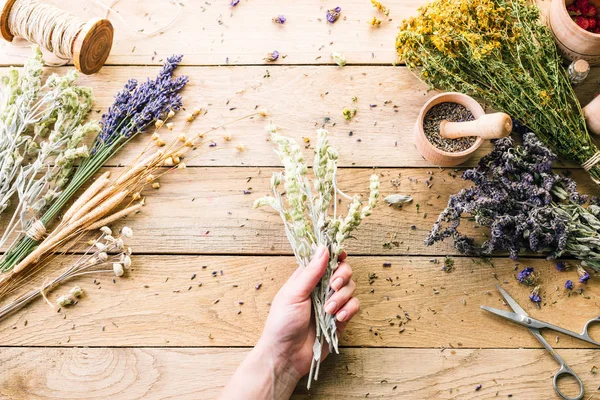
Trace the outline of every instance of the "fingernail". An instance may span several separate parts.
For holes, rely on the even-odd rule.
[[[336,307],[336,302],[332,301],[328,303],[327,303],[324,308],[325,310],[328,314],[332,314]]]
[[[340,322],[341,322],[345,321],[348,315],[347,311],[343,310],[336,314],[336,319]]]
[[[340,289],[342,287],[343,281],[341,277],[337,277],[331,284],[331,288],[336,291]]]
[[[317,250],[314,257],[315,259],[319,259],[323,257],[324,254],[326,249],[325,246],[321,245],[320,245]]]

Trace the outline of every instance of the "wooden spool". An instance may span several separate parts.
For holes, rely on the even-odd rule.
[[[600,65],[600,34],[596,34],[587,31],[578,26],[571,18],[568,13],[566,7],[574,2],[574,0],[552,0],[548,22],[556,43],[564,58],[570,61],[582,59],[587,61],[591,66]],[[599,8],[600,4],[600,0],[590,0],[590,3]]]
[[[589,131],[597,135],[600,135],[600,96],[597,96],[594,100],[587,105],[583,110],[587,126]]]
[[[73,61],[76,68],[81,72],[87,75],[94,74],[100,70],[109,56],[113,41],[114,33],[114,29],[110,21],[106,19],[97,18],[87,22],[77,35],[72,45]],[[7,41],[12,42],[15,37],[9,28],[9,15],[16,0],[0,0],[0,35]]]
[[[478,136],[473,146],[463,151],[457,152],[447,152],[440,149],[433,145],[426,137],[423,127],[424,118],[428,111],[437,104],[449,102],[453,103],[457,103],[467,108],[476,120],[485,115],[485,111],[477,101],[470,97],[461,93],[453,92],[448,93],[442,93],[429,100],[422,108],[415,124],[414,130],[416,147],[424,158],[434,164],[445,167],[456,166],[463,163],[469,159],[476,150],[480,147],[483,142],[482,138]]]

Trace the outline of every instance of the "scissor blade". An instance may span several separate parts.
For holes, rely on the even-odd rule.
[[[522,309],[519,305],[503,288],[498,285],[496,285],[498,289],[503,296],[508,305],[512,308],[515,313],[520,314],[527,316],[528,316],[524,309]]]
[[[481,309],[487,311],[504,318],[516,323],[523,325],[524,325],[523,321],[519,314],[512,312],[504,310],[494,308],[486,306],[481,306]]]

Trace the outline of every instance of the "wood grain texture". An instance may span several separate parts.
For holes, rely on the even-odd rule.
[[[343,2],[341,16],[335,24],[329,24],[325,18],[327,9],[336,7],[336,3],[325,3],[320,0],[310,0],[299,2],[273,2],[266,0],[253,1],[243,0],[235,7],[230,7],[230,1],[178,1],[183,5],[180,15],[172,26],[149,38],[139,33],[151,33],[169,23],[178,13],[177,7],[170,1],[153,0],[144,2],[118,1],[113,8],[128,22],[127,26],[112,14],[108,16],[115,27],[115,37],[113,49],[107,63],[115,65],[140,65],[155,64],[174,53],[185,53],[185,64],[204,65],[269,64],[264,59],[267,53],[277,49],[282,55],[276,64],[333,64],[330,54],[334,51],[343,53],[349,63],[362,64],[391,64],[396,62],[395,39],[398,26],[403,19],[414,14],[416,9],[425,0],[399,0],[386,2],[391,11],[388,19],[371,6],[370,0],[347,0]],[[106,16],[105,10],[94,2],[82,3],[76,0],[45,0],[86,20]],[[4,47],[0,51],[0,65],[22,64],[29,53],[27,49],[3,43]],[[378,27],[373,27],[367,23],[374,15],[385,21]],[[288,19],[284,25],[275,24],[270,20],[280,14]],[[106,6],[112,2],[102,1]]]
[[[339,165],[358,167],[434,167],[431,163],[423,159],[416,148],[413,129],[421,107],[434,95],[406,67],[345,67],[283,66],[269,69],[270,78],[265,78],[265,67],[181,67],[178,73],[190,76],[190,82],[183,93],[184,103],[188,108],[203,107],[209,112],[197,120],[190,133],[200,133],[256,112],[257,108],[266,108],[270,115],[266,118],[258,117],[237,122],[206,136],[217,141],[219,145],[209,154],[189,161],[187,165],[218,166],[280,166],[264,128],[270,120],[280,128],[279,132],[302,142],[305,137],[315,142],[317,128],[324,126],[330,131],[332,145],[338,149],[340,154]],[[114,97],[129,78],[144,80],[155,75],[159,69],[155,67],[105,67],[96,75],[89,77],[81,76],[78,83],[94,87],[95,105],[92,117],[97,119],[112,104]],[[108,165],[124,164],[134,159],[149,140],[149,135],[140,135],[123,149]],[[599,90],[596,82],[600,77],[600,67],[593,70],[589,80],[577,90],[582,104],[587,104]],[[474,166],[480,157],[490,151],[491,145],[487,141],[465,165]],[[351,122],[345,121],[342,111],[346,107],[359,110]],[[176,120],[176,132],[183,127],[184,111]],[[240,153],[233,148],[238,144],[245,144],[247,151]],[[313,153],[312,148],[308,145],[304,154],[311,160]],[[232,143],[226,143],[223,138],[226,134],[233,138]],[[358,101],[351,101],[355,95]]]
[[[152,348],[141,349],[83,348],[62,349],[48,348],[2,348],[0,354],[3,370],[0,374],[0,397],[15,399],[112,399],[116,400],[149,399],[215,399],[248,350],[244,349]],[[435,349],[342,349],[339,356],[328,358],[324,363],[319,381],[307,393],[304,382],[300,382],[292,399],[322,398],[327,399],[488,399],[509,398],[539,400],[557,398],[552,388],[551,379],[558,366],[545,351],[521,349],[507,350],[448,350],[441,352]],[[590,372],[591,366],[600,364],[600,353],[592,350],[561,350],[563,356],[577,372],[585,385],[587,399],[595,399],[598,377]]]
[[[0,344],[14,346],[253,346],[260,335],[269,310],[269,303],[297,266],[291,257],[179,256],[134,256],[134,270],[123,280],[107,274],[80,278],[55,290],[49,297],[53,302],[77,283],[87,292],[76,306],[56,311],[40,300],[0,322]],[[586,321],[597,314],[600,289],[595,280],[582,287],[584,296],[563,289],[566,278],[577,282],[577,271],[558,272],[552,261],[523,259],[518,264],[508,259],[493,259],[490,265],[468,258],[455,258],[454,272],[446,273],[441,270],[443,258],[436,263],[429,257],[354,257],[350,259],[357,285],[356,295],[361,302],[361,310],[349,325],[342,337],[342,346],[433,348],[537,348],[541,345],[523,328],[480,310],[480,304],[505,309],[495,285],[503,285],[531,315],[579,332]],[[533,266],[539,274],[544,302],[540,309],[527,298],[532,288],[517,284],[515,274],[526,266]],[[561,336],[557,344],[553,333],[545,336],[558,348],[587,347],[585,343]],[[42,284],[40,278],[30,286]],[[378,275],[370,284],[372,274]]]
[[[146,205],[140,214],[130,217],[126,222],[136,233],[131,242],[136,252],[156,254],[268,254],[272,255],[291,254],[291,249],[284,232],[283,225],[278,214],[270,208],[252,209],[254,200],[268,193],[271,175],[280,169],[264,168],[199,168],[176,171],[161,178],[159,191],[149,188],[144,193],[147,197]],[[347,193],[367,195],[369,176],[375,172],[381,177],[381,198],[394,193],[410,194],[414,201],[400,209],[388,207],[382,200],[371,216],[365,220],[356,232],[356,239],[346,243],[350,254],[373,255],[435,255],[456,253],[449,240],[427,247],[422,243],[439,214],[447,205],[448,197],[467,185],[461,178],[448,175],[460,175],[460,171],[432,169],[354,169],[340,169],[338,176],[340,188]],[[581,192],[599,196],[600,191],[583,170],[576,170],[572,175],[579,183]],[[461,231],[483,242],[488,231],[465,219]],[[341,213],[346,210],[349,201],[344,200],[338,207]],[[112,169],[115,177],[120,173],[118,169]],[[427,187],[426,179],[431,181],[431,188]]]

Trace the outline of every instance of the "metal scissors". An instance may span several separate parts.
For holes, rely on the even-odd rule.
[[[528,328],[532,335],[546,348],[559,364],[560,368],[553,378],[553,386],[556,392],[562,399],[569,400],[581,400],[584,395],[584,386],[581,380],[559,355],[555,351],[541,334],[540,329],[549,329],[578,339],[595,345],[600,347],[600,342],[593,340],[590,336],[588,332],[589,327],[595,323],[600,323],[600,317],[590,319],[585,325],[582,333],[580,334],[562,328],[530,317],[506,291],[498,285],[496,285],[508,305],[512,308],[514,312],[497,309],[485,306],[481,306],[482,309],[524,326]],[[567,396],[561,392],[557,384],[559,377],[570,376],[574,378],[579,386],[580,392],[578,396],[572,398]]]

